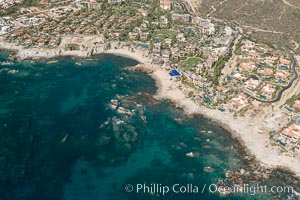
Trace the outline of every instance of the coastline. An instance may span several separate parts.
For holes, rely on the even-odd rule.
[[[83,43],[81,40],[81,45],[83,44],[87,45],[85,47],[78,50],[65,50],[64,43],[58,47],[54,49],[32,48],[28,49],[14,44],[10,44],[5,42],[0,38],[0,50],[10,52],[13,59],[20,61],[25,60],[31,60],[50,59],[63,56],[69,56],[81,58],[88,58],[93,55],[108,54],[113,54],[119,56],[127,57],[135,60],[141,63],[149,63],[150,59],[147,51],[139,49],[132,50],[128,47],[126,47],[117,43],[111,43],[111,47],[108,49],[104,43],[100,46],[94,46],[94,42],[101,40],[97,36],[91,37],[93,36],[88,36],[84,37],[78,37],[84,41]]]
[[[140,63],[148,63],[150,62],[149,58],[147,58],[138,51],[139,52],[132,52],[128,50],[122,49],[110,49],[103,52],[103,53],[107,54],[111,54],[119,56],[121,56],[133,59],[139,62]]]
[[[155,98],[160,99],[168,99],[175,103],[178,106],[183,108],[186,114],[191,115],[196,114],[200,114],[216,123],[229,132],[233,137],[238,139],[242,146],[246,148],[247,152],[256,158],[259,163],[268,168],[277,168],[292,172],[296,177],[300,179],[300,175],[299,160],[280,154],[269,144],[269,135],[259,133],[261,123],[264,119],[263,116],[252,118],[242,117],[236,118],[230,113],[223,113],[215,109],[210,109],[203,106],[199,105],[185,95],[190,88],[188,88],[178,81],[170,77],[167,71],[160,66],[151,64],[148,52],[137,49],[133,52],[128,48],[121,48],[116,46],[110,49],[99,51],[92,55],[103,54],[113,54],[119,56],[127,57],[135,60],[141,63],[139,66],[155,80],[158,88]],[[92,49],[71,51],[62,51],[58,49],[49,50],[45,51],[40,49],[24,49],[20,47],[18,46],[8,46],[1,44],[0,48],[9,51],[15,52],[15,56],[20,60],[29,59],[40,59],[44,58],[48,59],[63,56],[71,56],[87,58],[91,56],[90,51]],[[38,50],[39,54],[35,54]]]
[[[226,113],[222,113],[215,109],[211,109],[201,106],[197,104],[186,96],[179,87],[182,87],[181,83],[174,80],[171,80],[167,72],[166,72],[161,69],[157,69],[151,76],[157,81],[159,89],[157,95],[156,93],[156,98],[161,99],[169,99],[184,109],[187,114],[200,114],[209,119],[215,122],[228,131],[236,138],[240,141],[242,145],[246,147],[250,154],[251,154],[262,164],[266,167],[271,168],[278,168],[290,171],[294,173],[300,179],[300,173],[299,162],[294,158],[289,157],[285,155],[278,154],[273,147],[269,145],[269,141],[268,135],[259,133],[259,126],[253,123],[252,124],[250,119],[242,118],[234,118],[232,114]]]
[[[269,136],[266,134],[259,134],[261,119],[248,119],[244,117],[236,118],[230,113],[223,113],[215,109],[210,109],[195,103],[194,101],[187,97],[183,91],[186,89],[181,83],[173,79],[171,79],[167,72],[162,69],[156,69],[151,75],[153,79],[155,79],[158,87],[158,91],[155,97],[158,99],[168,99],[175,103],[178,106],[183,108],[186,113],[190,115],[195,114],[199,114],[213,121],[229,132],[234,138],[238,139],[242,146],[246,148],[247,152],[251,154],[259,163],[268,168],[281,169],[292,172],[298,178],[300,178],[300,174],[299,161],[293,158],[278,153],[269,143]]]

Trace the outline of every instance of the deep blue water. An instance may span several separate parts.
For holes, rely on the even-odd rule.
[[[206,190],[203,194],[146,194],[126,193],[124,187],[128,184],[159,184],[171,186],[177,183],[181,185],[192,184],[200,187],[206,184],[216,183],[219,178],[224,178],[226,169],[246,168],[244,159],[245,153],[237,142],[219,126],[200,116],[188,117],[168,101],[156,101],[152,97],[156,90],[155,82],[146,74],[124,70],[124,67],[136,65],[136,61],[121,57],[109,55],[103,55],[85,60],[77,60],[67,57],[59,58],[57,63],[49,64],[44,61],[15,63],[9,66],[1,66],[0,81],[0,200],[75,200],[178,199],[272,199],[272,195],[262,194],[252,196],[248,194],[221,197]],[[122,114],[109,108],[112,99],[118,100],[120,106],[130,110],[133,114]],[[196,152],[199,157],[190,158],[185,155],[189,152]],[[214,171],[209,173],[202,170],[209,165]],[[7,54],[0,55],[0,61],[7,60]],[[19,70],[16,74],[9,73],[11,69]],[[76,60],[83,63],[79,66],[75,64]],[[282,180],[276,176],[275,183]]]

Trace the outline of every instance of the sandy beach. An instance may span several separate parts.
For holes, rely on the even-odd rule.
[[[259,134],[265,116],[262,116],[253,118],[248,116],[235,118],[232,113],[223,113],[216,109],[210,109],[198,104],[185,95],[192,89],[188,88],[175,79],[170,77],[167,71],[160,66],[150,64],[150,56],[146,50],[144,51],[137,49],[133,51],[127,47],[121,46],[120,45],[116,46],[112,45],[112,48],[98,51],[95,54],[107,53],[131,58],[137,60],[156,81],[159,89],[155,97],[158,99],[169,99],[179,106],[182,107],[187,114],[200,114],[214,121],[230,132],[234,137],[238,138],[241,143],[260,163],[269,168],[280,168],[291,171],[300,179],[300,163],[299,159],[290,157],[279,153],[276,149],[270,145],[269,134]],[[87,47],[85,50],[65,51],[59,48],[51,50],[33,49],[25,49],[19,46],[14,46],[1,42],[0,48],[13,51],[16,51],[16,57],[21,60],[26,59],[30,59],[51,58],[59,56],[89,57],[91,49]]]
[[[149,56],[142,53],[143,52],[137,51],[133,52],[125,49],[124,48],[122,49],[110,49],[105,51],[104,53],[117,55],[125,57],[131,58],[141,63],[149,63],[150,61],[148,57],[145,56]]]
[[[169,99],[179,106],[182,107],[187,114],[200,114],[214,121],[230,132],[233,136],[237,138],[246,149],[263,165],[268,168],[279,168],[293,172],[299,179],[300,177],[299,159],[289,157],[278,152],[269,143],[269,136],[266,134],[260,134],[259,132],[261,123],[263,119],[260,118],[250,119],[246,117],[240,117],[236,118],[230,113],[223,113],[216,109],[210,109],[195,103],[194,101],[187,97],[183,90],[184,86],[179,82],[174,79],[171,79],[168,73],[164,69],[160,69],[156,67],[156,70],[151,75],[157,82],[159,88],[155,98],[162,99]]]

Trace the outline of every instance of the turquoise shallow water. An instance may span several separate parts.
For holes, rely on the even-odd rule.
[[[159,194],[137,194],[133,192],[127,193],[124,188],[128,184],[161,184],[170,187],[177,183],[181,185],[193,184],[200,187],[206,184],[216,183],[219,178],[224,178],[226,169],[246,168],[244,159],[245,153],[236,141],[219,126],[199,116],[190,117],[186,116],[167,101],[156,101],[152,97],[156,90],[155,82],[146,74],[124,70],[125,66],[137,65],[136,61],[121,57],[109,55],[103,55],[85,60],[80,60],[83,64],[79,66],[75,64],[76,60],[66,57],[60,58],[58,63],[48,64],[44,61],[15,63],[9,66],[1,66],[0,83],[0,200],[78,200],[143,199],[280,199],[269,194],[250,195],[246,194],[221,197],[206,190],[203,194],[181,194],[169,193],[165,195]],[[266,184],[281,183],[290,175],[283,172],[274,172],[274,179]],[[128,109],[129,114],[123,114],[110,108],[112,99],[118,100],[118,106]],[[185,155],[189,152],[197,152],[198,158],[190,158]],[[215,170],[209,174],[202,169],[209,166]],[[7,54],[1,54],[0,61],[7,60]],[[9,73],[11,69],[19,70],[17,74]]]

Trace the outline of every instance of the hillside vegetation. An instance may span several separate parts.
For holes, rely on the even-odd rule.
[[[297,53],[300,53],[300,47],[297,46],[300,44],[300,0],[222,0],[188,0],[193,3],[195,7],[197,4],[196,12],[203,16],[209,16],[213,18],[222,19],[241,26],[250,36],[257,40],[282,45],[297,50]]]

